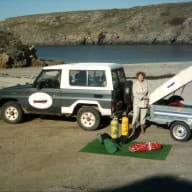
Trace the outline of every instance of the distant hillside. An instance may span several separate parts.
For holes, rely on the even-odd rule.
[[[62,45],[85,44],[110,44],[145,43],[149,44],[164,43],[172,44],[183,43],[192,44],[192,2],[186,3],[164,4],[140,7],[136,7],[128,9],[97,10],[93,11],[80,11],[72,12],[54,13],[10,18],[0,23],[0,26],[12,32],[19,37],[22,42],[26,44],[51,45]]]

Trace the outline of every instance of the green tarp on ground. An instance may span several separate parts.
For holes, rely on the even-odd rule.
[[[173,145],[166,144],[162,144],[162,149],[158,150],[151,151],[135,152],[131,152],[127,149],[130,147],[128,146],[132,144],[143,143],[141,142],[136,142],[134,141],[127,144],[120,144],[121,149],[116,152],[112,154],[108,153],[105,149],[105,147],[104,145],[100,143],[98,139],[95,139],[82,148],[79,152],[85,152],[99,154],[111,155],[126,156],[138,158],[150,159],[159,160],[165,160],[172,146]]]

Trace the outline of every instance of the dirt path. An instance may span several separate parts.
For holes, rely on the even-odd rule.
[[[86,144],[96,138],[97,133],[110,132],[109,126],[97,131],[91,132],[81,130],[77,125],[74,119],[60,119],[40,118],[38,117],[21,124],[11,125],[0,120],[0,192],[7,192],[67,192],[102,191],[113,191],[149,191],[147,192],[157,191],[191,191],[192,187],[190,184],[192,176],[191,164],[192,160],[191,153],[191,148],[192,140],[184,143],[174,141],[170,136],[168,130],[159,128],[153,125],[147,129],[145,135],[140,136],[135,140],[140,141],[157,141],[161,143],[173,145],[171,150],[166,160],[150,160],[127,157],[101,155],[77,152]]]

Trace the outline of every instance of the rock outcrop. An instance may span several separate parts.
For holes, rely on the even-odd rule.
[[[11,33],[1,28],[0,31],[0,67],[3,68],[23,67],[24,67],[32,65],[33,61],[37,59],[35,47],[30,47],[25,45],[16,37]]]
[[[124,44],[139,43],[154,44],[161,43],[172,44],[183,43],[192,44],[192,2],[184,3],[165,4],[155,5],[125,9],[100,10],[90,11],[81,11],[71,12],[55,13],[36,15],[25,16],[6,19],[5,21],[0,22],[0,26],[5,28],[12,32],[21,39],[22,42],[26,44],[51,45],[65,45],[88,44]]]
[[[60,64],[65,62],[63,61],[51,61],[38,59],[36,55],[36,50],[34,46],[31,46],[25,45],[20,41],[18,37],[17,37],[11,33],[2,28],[0,28],[0,68],[15,68],[19,67],[38,66],[42,66],[56,64]]]

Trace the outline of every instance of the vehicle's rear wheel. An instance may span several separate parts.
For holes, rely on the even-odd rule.
[[[191,136],[191,132],[190,128],[186,123],[182,122],[174,122],[170,127],[170,133],[173,139],[177,140],[178,141],[185,141],[189,140]]]
[[[90,131],[98,129],[100,125],[101,120],[101,116],[99,112],[99,111],[92,107],[84,107],[80,109],[79,110],[77,114],[77,120],[78,124],[82,129],[86,130],[90,130]]]
[[[21,122],[23,118],[23,112],[20,106],[17,102],[8,102],[3,105],[1,113],[2,113],[2,117],[5,122],[12,123],[12,124]]]

